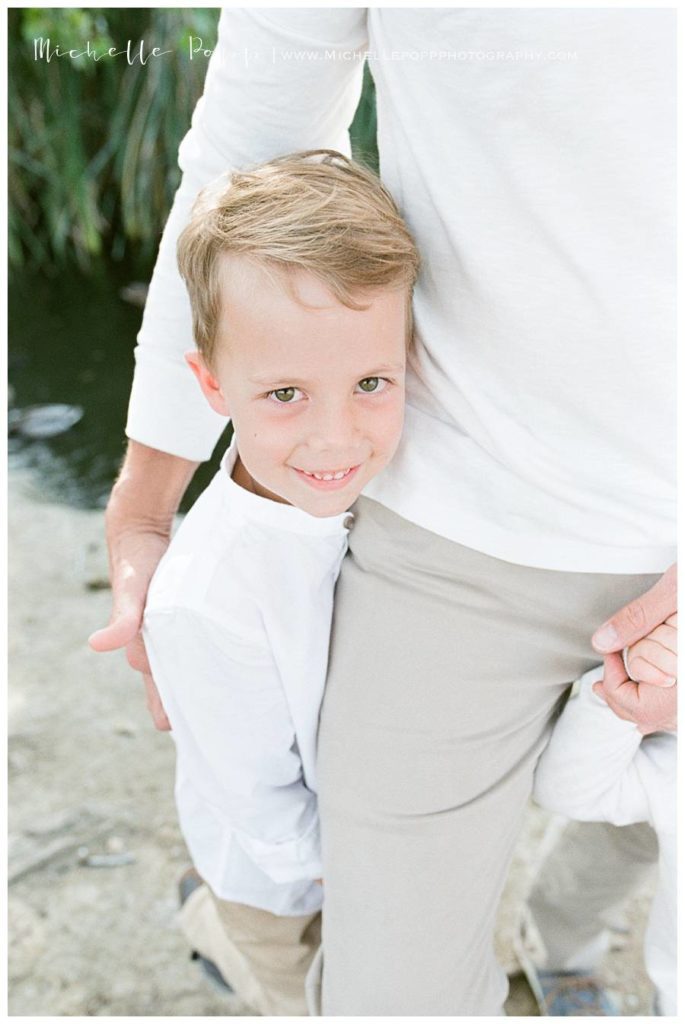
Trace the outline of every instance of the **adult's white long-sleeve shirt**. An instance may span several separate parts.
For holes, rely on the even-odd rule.
[[[376,84],[381,172],[417,239],[425,263],[414,297],[418,340],[408,380],[408,405],[404,440],[391,466],[368,486],[366,493],[420,526],[504,560],[550,569],[621,573],[662,572],[674,559],[674,125],[675,13],[665,9],[501,9],[417,8],[224,9],[203,95],[179,154],[183,178],[163,239],[139,338],[127,433],[138,441],[194,460],[207,458],[223,424],[207,407],[182,357],[193,345],[188,300],[175,265],[175,244],[197,190],[221,173],[298,149],[324,146],[349,151],[347,130],[358,100],[365,51]]]
[[[255,906],[277,914],[306,914],[318,909],[322,903],[320,842],[316,793],[316,734],[326,672],[334,587],[347,543],[346,515],[319,519],[291,506],[264,499],[241,488],[229,477],[235,461],[235,447],[229,450],[218,473],[184,519],[152,580],[145,613],[143,635],[154,678],[171,724],[177,752],[176,799],[181,828],[197,870],[220,898]]]
[[[577,695],[571,697],[554,727],[550,742],[537,765],[534,787],[534,800],[547,809],[580,821],[606,821],[619,826],[647,821],[655,828],[659,844],[659,878],[645,937],[645,966],[658,994],[660,1014],[676,1015],[677,966],[677,737],[670,733],[656,733],[643,737],[635,724],[620,719],[592,689],[592,684],[602,678],[601,668],[582,677]]]

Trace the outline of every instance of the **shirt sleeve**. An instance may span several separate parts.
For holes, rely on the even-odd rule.
[[[292,720],[276,666],[267,647],[231,634],[227,629],[195,612],[180,609],[145,613],[144,638],[152,672],[173,731],[179,762],[197,797],[267,875],[276,883],[310,880],[320,875],[320,845],[316,796],[305,786]]]
[[[639,771],[640,747],[643,737],[634,723],[620,719],[592,689],[592,684],[601,678],[601,672],[593,672],[582,678],[578,694],[570,698],[554,727],[550,741],[536,768],[533,797],[542,807],[580,821],[606,821],[619,826],[650,820],[648,799]]]
[[[260,10],[223,8],[219,24],[217,45],[209,64],[203,96],[197,104],[190,129],[179,149],[179,165],[183,174],[160,245],[135,352],[136,363],[126,429],[127,437],[160,450],[196,461],[207,459],[227,421],[211,410],[184,361],[184,353],[194,347],[189,299],[176,264],[176,245],[198,191],[221,174],[301,149],[334,148],[349,155],[349,128],[361,94],[363,66],[360,58],[366,45],[366,10],[357,8],[327,9]]]

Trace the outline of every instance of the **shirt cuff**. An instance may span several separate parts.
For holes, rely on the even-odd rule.
[[[276,843],[268,843],[240,832],[236,832],[236,837],[251,858],[274,882],[281,884],[321,878],[323,873],[321,858],[321,851],[319,821],[318,817],[305,835],[292,840]]]

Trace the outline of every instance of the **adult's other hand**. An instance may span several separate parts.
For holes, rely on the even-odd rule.
[[[667,687],[629,680],[622,656],[616,653],[611,653],[604,658],[604,676],[602,682],[598,682],[593,685],[594,692],[604,700],[618,717],[635,723],[643,735],[658,731],[668,731],[675,732],[677,728],[677,684]]]
[[[592,638],[593,647],[602,655],[620,651],[642,639],[663,623],[677,611],[677,566],[673,564],[651,589],[618,611],[597,630]]]
[[[604,677],[601,683],[596,683],[593,688],[609,705],[619,717],[635,722],[643,734],[661,730],[675,731],[677,722],[677,686],[673,685],[668,673],[651,672],[648,681],[629,677],[623,657],[619,653],[652,635],[658,639],[658,629],[668,622],[677,630],[677,566],[673,564],[651,589],[618,611],[597,630],[592,639],[593,648],[604,655]]]
[[[124,648],[129,664],[143,675],[147,705],[157,729],[168,730],[170,726],[152,677],[140,630],[148,587],[155,570],[169,543],[174,514],[198,464],[148,447],[130,440],[121,473],[112,490],[106,513],[106,529],[113,600],[109,625],[90,635],[89,644],[94,651],[103,652]]]

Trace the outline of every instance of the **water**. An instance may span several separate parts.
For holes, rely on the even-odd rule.
[[[116,266],[101,266],[93,276],[86,277],[77,271],[64,271],[53,277],[20,274],[11,280],[9,302],[9,379],[13,404],[20,408],[41,403],[64,403],[82,406],[85,416],[65,433],[50,439],[32,441],[13,435],[9,440],[9,465],[31,469],[45,498],[85,508],[103,508],[125,451],[124,426],[134,363],[133,350],[143,310],[124,301],[118,292],[133,280],[145,280],[146,273]],[[198,470],[181,507],[186,510],[212,476],[218,464],[218,456]]]

